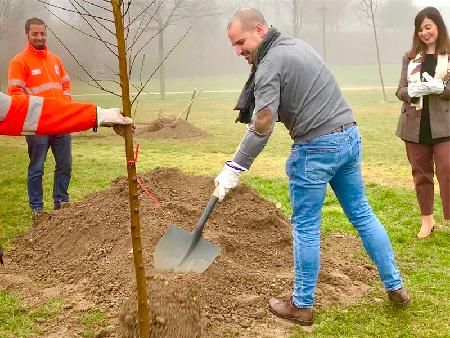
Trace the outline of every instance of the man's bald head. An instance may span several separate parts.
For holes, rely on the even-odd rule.
[[[227,29],[228,37],[238,56],[244,56],[249,64],[254,64],[254,53],[262,42],[269,29],[263,15],[258,10],[251,8],[243,8],[234,14],[229,23]]]
[[[264,27],[268,27],[264,17],[259,11],[253,8],[242,8],[233,15],[228,24],[227,29],[231,29],[230,28],[234,22],[239,21],[241,25],[242,30],[246,31],[250,31],[254,29],[256,24],[264,25]]]

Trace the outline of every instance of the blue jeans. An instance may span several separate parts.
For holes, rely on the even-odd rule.
[[[59,207],[61,202],[69,202],[68,187],[70,182],[72,162],[71,149],[71,134],[63,134],[65,135],[43,136],[26,136],[26,140],[28,145],[28,152],[30,161],[28,169],[28,185],[29,205],[32,210],[43,210],[43,196],[42,179],[44,172],[44,165],[49,147],[51,148],[56,162],[54,174],[53,197],[55,208]]]
[[[289,178],[290,201],[293,212],[291,220],[293,229],[294,281],[293,303],[300,308],[309,308],[313,306],[315,290],[319,273],[320,257],[320,234],[321,212],[326,193],[327,183],[332,187],[348,219],[358,232],[361,238],[365,249],[377,268],[386,290],[393,291],[402,287],[402,280],[394,259],[394,255],[389,238],[383,226],[374,214],[366,196],[361,171],[361,138],[356,125],[343,131],[325,135],[293,145],[291,154],[286,163],[286,172]]]

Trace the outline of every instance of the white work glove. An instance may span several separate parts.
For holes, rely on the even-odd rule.
[[[434,78],[426,72],[425,71],[422,75],[426,82],[423,82],[427,85],[429,94],[442,94],[444,90],[444,85],[442,80],[440,79],[436,79]]]
[[[226,162],[222,171],[214,180],[216,188],[219,185],[219,201],[222,201],[225,196],[229,190],[236,187],[239,181],[239,175],[243,172],[248,170],[235,162],[230,160]]]
[[[428,86],[426,82],[411,82],[413,83],[408,83],[408,95],[411,97],[419,97],[430,94],[429,93],[429,89]]]
[[[97,107],[97,127],[112,127],[115,125],[127,125],[133,122],[131,118],[123,116],[121,110],[117,108],[110,108],[104,109],[100,107]]]

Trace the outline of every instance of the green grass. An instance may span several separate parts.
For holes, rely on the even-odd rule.
[[[80,321],[81,326],[82,325],[83,329],[80,335],[84,338],[94,338],[97,331],[101,328],[105,326],[107,322],[107,314],[104,310],[96,309],[91,309],[85,313],[83,317]]]
[[[348,87],[359,86],[363,87],[370,86],[380,86],[379,74],[377,65],[349,65],[347,66],[330,66],[333,73],[341,86]],[[400,58],[399,60],[399,64],[386,64],[382,65],[383,78],[385,86],[397,86],[399,79],[401,67]]]
[[[58,298],[54,298],[49,300],[35,309],[26,308],[20,304],[20,298],[9,294],[3,291],[0,291],[0,338],[17,338],[28,337],[33,334],[38,336],[44,332],[36,326],[36,321],[41,323],[50,321],[56,317],[60,313],[64,306],[64,301]]]
[[[361,91],[344,91],[354,109],[363,139],[363,165],[368,197],[376,213],[387,228],[405,281],[413,296],[414,304],[406,311],[397,311],[386,302],[380,283],[375,281],[375,294],[369,295],[356,305],[331,307],[320,311],[313,337],[450,337],[449,315],[450,270],[449,227],[438,229],[428,241],[415,240],[420,218],[410,175],[410,167],[405,154],[403,143],[394,135],[400,107],[392,91],[388,91],[388,102],[382,102],[381,90]],[[238,93],[203,93],[192,108],[190,123],[210,133],[207,139],[183,141],[136,139],[141,147],[137,164],[138,174],[160,167],[177,167],[192,174],[216,175],[234,152],[246,127],[234,122],[236,114],[233,109]],[[78,200],[92,192],[106,188],[116,176],[126,176],[124,142],[109,130],[101,130],[96,134],[90,131],[74,135],[73,148],[74,166],[70,191],[72,200]],[[8,248],[11,239],[27,230],[30,225],[26,188],[27,156],[24,138],[0,137],[1,148],[0,157],[0,242]],[[288,191],[284,168],[284,163],[289,153],[291,141],[283,126],[278,125],[265,150],[255,162],[250,172],[243,175],[242,180],[268,199],[280,204],[285,213],[290,214]],[[21,303],[20,299],[3,292],[0,296],[0,332],[6,332],[2,337],[27,337],[37,332],[36,319]],[[136,123],[147,122],[155,118],[161,110],[164,114],[179,114],[190,100],[189,94],[170,95],[163,102],[156,96],[145,95],[140,99],[136,116]],[[246,76],[230,77],[218,79],[171,79],[167,90],[184,90],[218,88],[232,89],[239,88]],[[323,230],[324,235],[334,231],[355,232],[346,219],[333,193],[329,192],[325,200]],[[342,85],[355,85],[368,86],[378,84],[373,78],[376,67],[358,67],[335,70]],[[95,309],[82,319],[84,337],[90,337],[96,329],[105,325],[108,314]],[[46,210],[52,209],[51,192],[54,161],[50,152],[46,163],[44,183]],[[118,106],[119,102],[112,96],[89,96],[81,99],[90,100],[103,107]],[[439,199],[436,195],[436,221],[443,224]],[[394,84],[399,68],[390,67],[387,77]],[[292,337],[306,336],[301,329],[294,327]],[[365,77],[360,75],[365,71],[373,75]],[[376,297],[384,300],[380,302],[373,301]]]
[[[166,77],[166,91],[170,92],[185,91],[192,92],[194,88],[211,91],[216,90],[220,91],[235,90],[240,90],[247,78],[248,74],[244,72],[234,74],[217,76],[216,75],[197,77],[179,77],[175,78],[171,77]],[[351,65],[345,66],[339,65],[331,66],[333,73],[341,86],[346,87],[367,87],[380,86],[379,74],[377,65]],[[398,64],[386,64],[382,65],[383,75],[385,86],[397,86],[400,73],[401,63]],[[102,92],[82,82],[73,82],[73,94],[100,93]],[[146,92],[154,93],[159,91],[159,79],[155,77],[151,79],[145,89]],[[102,85],[110,89],[117,90],[118,86],[105,81]],[[140,82],[137,79],[132,82],[136,85]],[[135,87],[130,89],[132,92],[136,91]]]
[[[3,291],[0,291],[0,338],[27,337],[31,334],[37,332],[34,322],[30,315],[24,307],[20,305],[20,300],[16,297],[10,295]]]

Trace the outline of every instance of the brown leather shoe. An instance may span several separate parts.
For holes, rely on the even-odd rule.
[[[269,298],[269,308],[271,312],[277,316],[282,318],[287,319],[296,323],[303,326],[311,326],[313,323],[313,315],[312,308],[298,308],[290,302],[284,302],[279,300],[275,298]]]
[[[408,293],[405,288],[400,288],[400,289],[393,291],[388,291],[388,296],[391,301],[394,302],[397,307],[402,309],[407,307],[411,302],[411,299]]]

